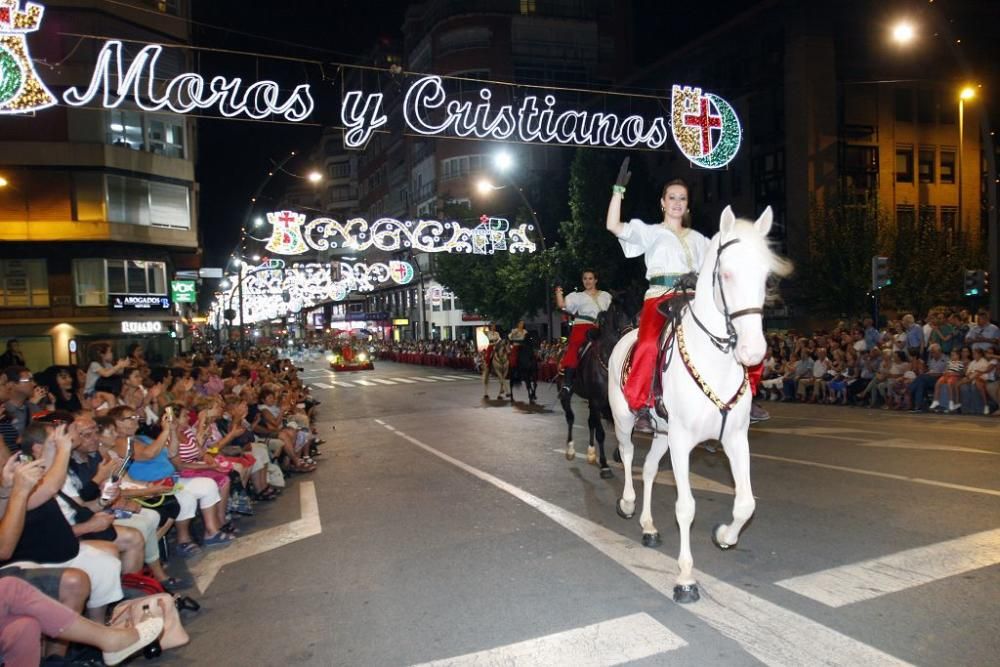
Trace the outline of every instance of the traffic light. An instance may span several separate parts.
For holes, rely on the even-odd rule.
[[[989,294],[989,273],[983,270],[966,270],[964,273],[964,292],[965,296],[979,296]]]
[[[889,261],[888,257],[876,256],[872,258],[872,289],[877,290],[886,286],[891,285],[891,279],[889,276]]]

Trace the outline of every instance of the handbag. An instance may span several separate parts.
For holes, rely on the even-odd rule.
[[[115,606],[110,625],[122,627],[130,623],[133,627],[141,621],[147,606],[152,616],[163,618],[164,628],[158,640],[161,648],[167,650],[186,645],[191,640],[183,626],[172,595],[163,593],[143,597],[121,601]]]
[[[284,475],[280,467],[276,464],[270,461],[267,466],[267,480],[269,485],[280,488],[284,488],[286,485]]]

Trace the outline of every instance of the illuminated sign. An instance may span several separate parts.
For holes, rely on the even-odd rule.
[[[179,303],[195,303],[197,300],[197,288],[195,280],[171,280],[171,296],[174,302]]]
[[[112,310],[170,310],[171,306],[171,302],[169,298],[165,296],[145,295],[137,295],[109,294]]]
[[[406,326],[410,324],[410,320],[407,318],[397,318],[392,320],[392,325],[397,326]]]
[[[319,251],[340,248],[361,252],[373,248],[389,252],[404,249],[426,252],[446,252],[480,254],[492,254],[496,251],[505,250],[511,253],[536,251],[536,244],[528,239],[528,232],[534,231],[534,225],[523,224],[513,228],[506,219],[484,216],[480,217],[480,224],[473,228],[463,227],[459,222],[442,222],[434,220],[402,221],[390,218],[381,218],[372,223],[360,218],[350,219],[343,224],[330,218],[317,218],[307,223],[305,215],[289,211],[280,211],[266,214],[273,227],[272,235],[266,247],[272,253],[284,255],[302,254],[311,249]]]
[[[687,159],[704,168],[722,168],[737,154],[743,135],[734,108],[720,96],[688,86],[671,87],[671,113],[665,117],[559,107],[556,95],[533,87],[517,90],[516,101],[499,104],[490,88],[482,87],[474,99],[448,95],[442,76],[428,75],[417,78],[402,92],[403,128],[418,135],[588,147],[662,149],[672,137]],[[165,47],[186,48],[182,45],[149,44],[136,46],[131,54],[121,40],[108,40],[100,48],[87,85],[67,87],[60,99],[66,105],[78,107],[94,104],[111,110],[124,104],[151,112],[211,112],[225,118],[302,122],[310,117],[316,105],[309,84],[284,85],[272,80],[245,82],[240,77],[206,76],[188,71],[171,76],[159,62]],[[20,11],[21,0],[0,0],[0,114],[29,113],[50,107],[59,102],[40,79],[28,51],[25,35],[38,30],[44,13],[43,5],[26,1]],[[375,132],[389,123],[384,94],[353,90],[344,92],[339,109],[346,148],[364,148]],[[285,242],[295,245],[294,233],[289,232]]]
[[[162,333],[165,329],[162,322],[158,321],[121,321],[121,333]]]

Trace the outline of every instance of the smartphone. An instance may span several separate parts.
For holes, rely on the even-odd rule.
[[[20,453],[18,455],[18,461],[21,463],[29,463],[33,461],[33,456],[28,454]]]
[[[114,515],[115,519],[127,519],[132,517],[133,513],[127,510],[115,508],[111,508],[103,511]]]

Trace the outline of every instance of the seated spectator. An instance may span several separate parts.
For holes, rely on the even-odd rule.
[[[986,383],[994,380],[995,363],[988,358],[986,349],[979,347],[972,347],[973,361],[967,366],[965,377],[959,381],[958,388],[964,385],[973,385],[979,394],[984,405],[983,413],[989,416],[990,410],[988,406],[989,400],[986,389]],[[961,408],[961,403],[958,403],[953,410]]]
[[[1000,329],[989,320],[989,313],[985,310],[980,310],[976,316],[976,323],[970,327],[965,339],[966,344],[971,346],[973,350],[977,349],[986,352],[991,351],[993,346],[1000,341]]]
[[[129,363],[128,358],[120,359],[117,363],[113,363],[113,351],[109,343],[93,343],[88,348],[88,366],[84,391],[84,398],[91,400],[91,405],[97,414],[103,414],[117,405],[117,397],[120,393],[122,373]]]
[[[30,370],[22,366],[10,366],[3,371],[9,383],[8,392],[8,397],[4,404],[4,412],[8,421],[20,436],[31,422],[31,415],[41,410],[40,403],[46,399],[48,394],[46,387],[37,386]]]
[[[933,341],[928,348],[928,357],[924,371],[918,375],[907,387],[911,409],[915,412],[924,411],[927,394],[931,392],[948,367],[948,356],[944,355],[942,345]],[[936,328],[932,330],[932,339],[935,331],[940,331],[940,328]]]
[[[943,387],[947,387],[949,399],[948,412],[954,412],[960,407],[958,386],[960,381],[965,377],[965,364],[958,350],[953,350],[951,354],[950,360],[942,376],[936,381],[934,392],[934,399],[929,407],[930,410],[937,410],[940,404],[939,397],[939,388]]]

